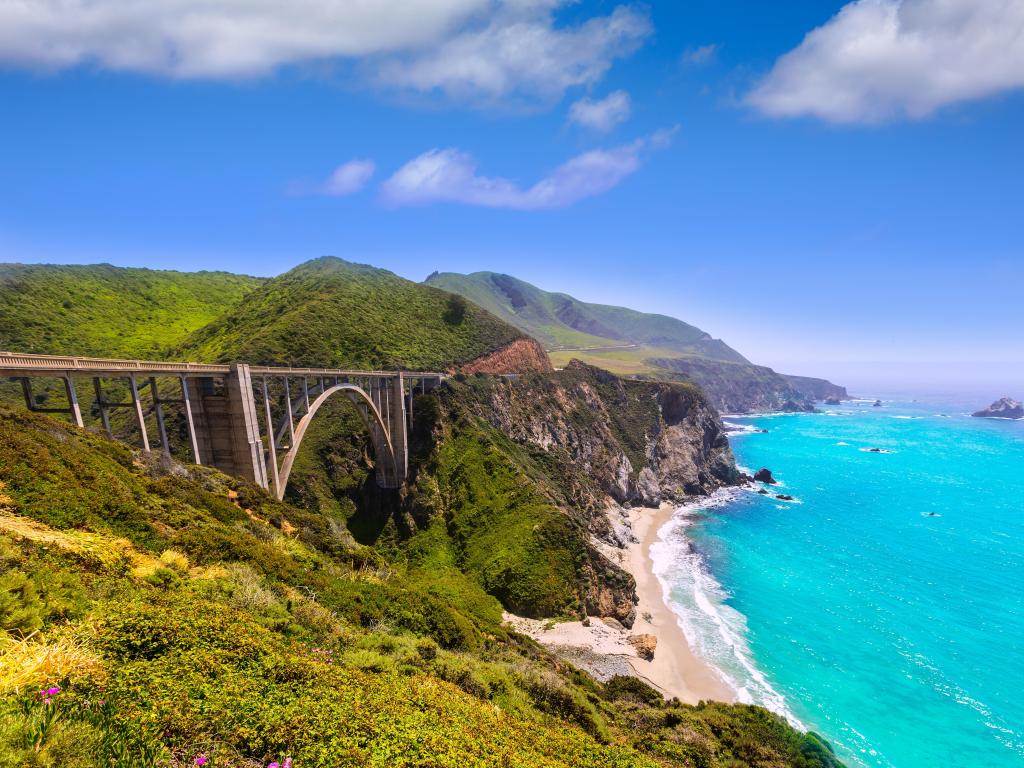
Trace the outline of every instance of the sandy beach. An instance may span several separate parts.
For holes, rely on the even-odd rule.
[[[658,538],[658,532],[671,518],[676,507],[667,503],[658,509],[636,508],[629,510],[629,519],[635,541],[622,550],[605,548],[605,553],[635,577],[639,601],[636,620],[632,628],[626,629],[616,623],[590,618],[588,626],[581,622],[554,623],[506,615],[506,619],[516,630],[529,635],[559,655],[603,680],[615,674],[635,674],[670,697],[676,697],[686,703],[695,704],[702,700],[735,701],[735,695],[711,667],[692,650],[673,613],[664,600],[660,583],[653,572],[649,551]],[[651,635],[657,640],[653,660],[642,659],[630,639],[639,635]]]

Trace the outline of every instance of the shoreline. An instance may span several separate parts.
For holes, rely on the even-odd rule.
[[[641,678],[668,698],[674,697],[687,704],[709,701],[736,702],[738,697],[713,666],[692,648],[674,612],[666,602],[661,583],[653,571],[650,548],[659,541],[658,533],[671,519],[680,505],[666,503],[657,508],[632,508],[627,511],[632,538],[624,549],[601,548],[606,555],[635,578],[638,601],[634,626],[628,630],[614,620],[606,621],[593,616],[586,622],[558,622],[528,619],[505,613],[506,622],[515,630],[531,637],[559,656],[602,680],[624,674]],[[646,634],[657,639],[652,660],[643,659],[629,640]]]
[[[647,632],[658,637],[658,645],[653,662],[638,658],[629,660],[638,675],[670,696],[675,696],[685,703],[694,704],[702,700],[722,701],[731,703],[737,700],[736,695],[710,663],[697,653],[688,640],[679,623],[679,619],[666,600],[662,584],[654,572],[650,551],[651,546],[659,541],[659,532],[673,517],[679,506],[664,503],[659,509],[636,508],[629,511],[634,534],[640,543],[631,543],[626,549],[624,567],[636,578],[639,601],[633,632]]]

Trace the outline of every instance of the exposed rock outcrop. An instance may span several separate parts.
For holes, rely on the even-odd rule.
[[[974,413],[973,416],[979,418],[992,418],[1011,419],[1015,420],[1024,419],[1024,404],[1009,397],[1005,397],[998,400],[986,409]]]
[[[762,482],[771,485],[777,484],[777,482],[774,478],[770,469],[762,468],[755,473],[754,478],[755,481]]]
[[[781,411],[785,413],[812,413],[816,410],[812,402],[802,400],[798,401],[790,400],[786,400],[781,407]]]
[[[565,457],[576,472],[589,480],[581,490],[594,509],[606,507],[603,493],[618,503],[658,504],[663,500],[678,500],[739,482],[739,474],[719,416],[697,388],[684,385],[623,380],[607,372],[574,360],[565,370],[548,376],[496,382],[490,387],[479,414],[512,439]]]
[[[459,371],[469,374],[479,373],[494,374],[518,374],[548,372],[553,370],[552,365],[544,348],[533,338],[521,338],[487,355],[460,366]]]
[[[657,642],[656,636],[649,634],[639,634],[628,637],[628,642],[636,649],[638,656],[642,659],[649,661],[654,659]]]

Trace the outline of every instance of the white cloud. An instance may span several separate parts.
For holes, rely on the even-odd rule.
[[[647,12],[631,6],[619,6],[608,16],[592,18],[576,26],[556,27],[553,12],[559,6],[571,4],[572,0],[505,0],[487,24],[470,29],[425,52],[387,61],[377,70],[380,82],[424,91],[439,90],[454,96],[485,99],[525,92],[543,97],[558,98],[570,87],[591,84],[601,79],[615,59],[632,54],[653,31]]]
[[[475,16],[489,11],[491,0],[255,0],[32,0],[10,0],[0,3],[0,62],[56,69],[88,63],[111,69],[184,77],[230,77],[263,75],[281,65],[326,58],[366,56],[434,44]]]
[[[902,117],[924,118],[946,105],[987,97],[1024,86],[1024,0],[858,0],[847,5],[831,21],[809,33],[800,46],[778,60],[767,78],[747,97],[747,102],[768,115],[780,117],[811,116],[839,123],[876,122]]]
[[[587,98],[580,99],[570,107],[569,120],[578,124],[601,131],[607,131],[628,119],[631,112],[631,100],[629,94],[622,90],[611,92],[606,98],[599,100],[594,100]]]
[[[628,5],[572,25],[556,25],[555,11],[573,0],[259,0],[5,0],[0,3],[0,64],[53,70],[82,65],[181,78],[230,78],[263,76],[285,65],[342,60],[360,62],[375,84],[493,99],[517,92],[543,97],[560,96],[566,88],[598,81],[616,58],[633,52],[652,31],[647,12]]]
[[[330,196],[343,196],[355,193],[363,189],[375,173],[376,167],[374,162],[370,160],[352,160],[338,167],[321,186],[320,190],[322,194]]]
[[[681,58],[683,63],[696,66],[701,66],[711,63],[717,55],[719,48],[718,44],[709,44],[707,45],[690,49],[684,52]]]
[[[644,150],[664,148],[671,140],[674,130],[660,132],[649,137],[617,148],[587,152],[571,159],[531,186],[525,187],[510,179],[477,175],[477,163],[470,155],[455,149],[434,149],[415,158],[400,169],[381,186],[382,200],[391,205],[420,205],[439,202],[450,202],[483,207],[517,210],[536,210],[564,208],[584,199],[601,194],[615,187],[639,168]]]

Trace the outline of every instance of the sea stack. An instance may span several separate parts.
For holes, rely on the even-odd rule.
[[[774,478],[771,471],[766,468],[762,468],[755,473],[754,478],[755,481],[762,482],[771,485],[777,484],[777,482]]]
[[[873,407],[879,408],[883,406],[881,400],[876,400],[873,405]]]
[[[1003,397],[995,402],[986,409],[974,413],[973,416],[979,418],[990,418],[1013,419],[1015,420],[1024,419],[1024,404],[1009,397]]]

